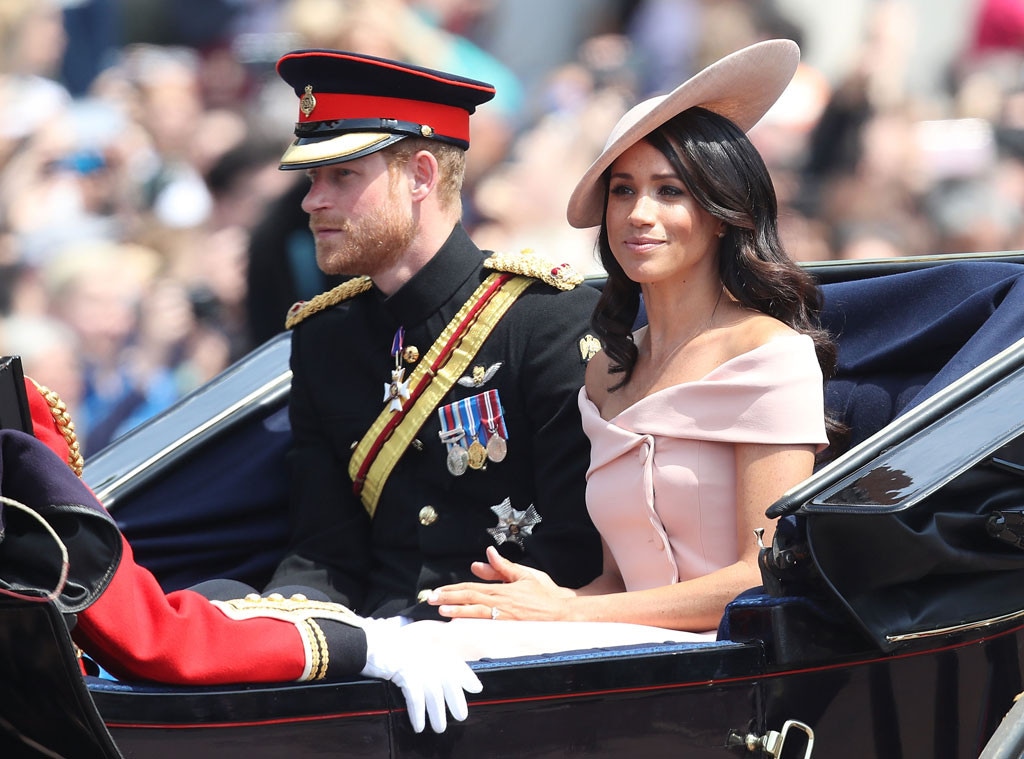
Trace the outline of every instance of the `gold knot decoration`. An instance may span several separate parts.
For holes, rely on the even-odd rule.
[[[291,329],[307,318],[326,309],[350,299],[371,289],[372,285],[371,279],[366,276],[359,276],[345,281],[331,290],[319,294],[308,301],[301,301],[294,304],[288,311],[285,322],[286,329]]]
[[[484,262],[484,268],[531,277],[542,281],[561,290],[572,290],[585,280],[569,263],[553,264],[548,260],[529,249],[526,249],[517,254],[506,254],[496,253],[489,256]]]

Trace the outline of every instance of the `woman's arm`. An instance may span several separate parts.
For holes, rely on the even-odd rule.
[[[716,628],[728,602],[744,590],[761,584],[755,529],[764,528],[766,541],[773,533],[773,524],[763,515],[766,508],[790,488],[812,474],[814,447],[753,444],[736,445],[737,481],[737,531],[738,561],[701,577],[648,590],[626,592],[605,545],[605,572],[591,584],[576,591],[560,588],[545,576],[488,553],[489,564],[474,564],[474,573],[486,580],[501,580],[497,583],[463,583],[438,589],[430,600],[444,617],[493,617],[496,608],[498,618],[514,619],[628,622],[682,630],[702,631]]]

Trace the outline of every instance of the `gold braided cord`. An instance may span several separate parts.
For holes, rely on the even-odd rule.
[[[313,681],[322,680],[326,677],[329,665],[329,648],[326,637],[318,623],[313,619],[307,619],[303,621],[305,632],[309,642],[312,659],[308,679]]]
[[[490,274],[444,329],[410,377],[408,386],[415,388],[430,374],[430,383],[410,406],[403,407],[401,420],[379,448],[366,473],[359,494],[365,509],[372,519],[384,486],[390,474],[420,428],[469,364],[496,325],[516,300],[535,280],[518,276],[498,285],[501,275]],[[386,406],[356,447],[349,462],[349,473],[354,483],[360,482],[360,471],[392,421],[393,412]],[[441,357],[443,349],[460,328],[467,325],[467,330],[436,370],[431,367]],[[485,293],[497,284],[498,288],[468,325],[466,321],[473,309],[480,305]]]
[[[338,304],[369,290],[373,286],[370,278],[366,276],[360,276],[345,281],[331,290],[319,294],[308,301],[298,303],[292,306],[286,318],[285,329],[291,329],[305,319],[330,307]]]
[[[46,401],[58,429],[64,438],[69,448],[67,463],[77,477],[81,477],[84,467],[84,462],[74,424],[70,417],[67,406],[56,392],[32,380],[34,385]]]
[[[561,290],[571,290],[583,282],[584,278],[569,263],[555,264],[536,254],[530,249],[526,249],[517,254],[496,253],[487,258],[483,264],[485,268],[535,278]]]

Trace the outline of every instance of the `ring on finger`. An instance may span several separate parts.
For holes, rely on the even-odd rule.
[[[497,607],[491,607],[490,616],[492,620],[493,620],[497,619],[500,613]]]

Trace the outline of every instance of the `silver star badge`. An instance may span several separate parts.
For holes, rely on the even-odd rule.
[[[498,516],[498,523],[496,527],[486,529],[499,547],[506,542],[514,543],[522,549],[524,545],[524,537],[532,535],[532,528],[541,522],[542,518],[532,504],[525,510],[521,511],[512,508],[510,499],[506,498],[499,504],[490,508]]]

